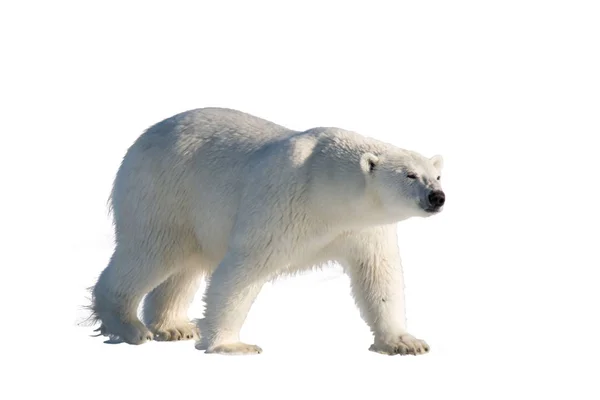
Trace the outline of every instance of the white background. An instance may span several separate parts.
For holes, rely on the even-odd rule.
[[[600,178],[597,139],[600,132],[600,13],[595,1],[429,1],[413,2],[214,1],[170,2],[12,1],[0,5],[1,74],[0,149],[2,220],[1,337],[4,398],[74,398],[81,399],[162,398],[240,399],[335,398],[557,398],[599,399],[598,199]],[[441,153],[446,161],[442,178],[448,201],[444,212],[435,218],[410,220],[398,226],[405,271],[409,330],[432,345],[430,354],[417,357],[387,357],[366,351],[372,340],[351,299],[347,279],[335,268],[267,286],[258,298],[242,333],[245,341],[261,345],[265,353],[254,357],[211,356],[195,350],[192,342],[107,345],[89,335],[92,328],[76,326],[85,316],[86,290],[105,266],[114,244],[106,203],[114,174],[127,147],[148,126],[183,110],[207,106],[233,107],[301,131],[314,126],[339,126],[429,155]],[[198,296],[189,316],[200,317],[203,307]]]

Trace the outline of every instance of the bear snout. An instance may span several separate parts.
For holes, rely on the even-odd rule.
[[[445,194],[443,191],[439,190],[434,190],[429,194],[428,199],[429,202],[432,209],[436,210],[440,208],[444,205],[445,201]]]

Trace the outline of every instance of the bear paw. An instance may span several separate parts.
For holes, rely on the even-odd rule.
[[[129,323],[120,323],[114,324],[108,326],[103,323],[99,328],[95,330],[98,334],[94,336],[106,336],[110,338],[104,343],[113,344],[126,343],[134,345],[142,344],[153,339],[153,334],[139,321],[133,321]]]
[[[429,352],[429,345],[423,340],[418,339],[409,334],[404,334],[394,339],[380,342],[376,341],[368,350],[383,354],[392,355],[420,355]]]
[[[187,321],[180,322],[171,324],[151,325],[150,329],[154,335],[154,339],[157,341],[171,341],[190,340],[199,337],[199,331],[197,326]]]
[[[245,355],[258,354],[262,353],[262,349],[258,346],[239,342],[237,343],[223,344],[209,347],[205,352],[208,353],[220,354],[235,355]]]

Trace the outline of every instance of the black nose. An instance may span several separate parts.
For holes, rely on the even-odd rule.
[[[436,191],[433,191],[429,194],[428,199],[431,205],[434,207],[438,208],[443,206],[445,202],[445,195],[443,191],[439,190],[434,190]]]

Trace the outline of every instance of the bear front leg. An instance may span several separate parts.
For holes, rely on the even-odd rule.
[[[210,280],[205,295],[205,316],[203,321],[206,331],[202,335],[201,343],[198,349],[204,349],[206,353],[231,354],[257,354],[262,353],[262,349],[256,345],[240,342],[240,332],[252,305],[268,277],[265,260],[251,255],[240,256],[233,252],[229,252],[217,268]]]
[[[362,317],[369,326],[374,335],[374,342],[369,350],[389,355],[398,354],[404,355],[409,354],[415,355],[427,353],[430,349],[426,342],[416,338],[407,332],[405,313],[404,282],[400,256],[398,250],[396,229],[394,225],[374,228],[355,234],[349,235],[344,241],[345,253],[343,257],[346,271],[351,279],[352,291]]]

